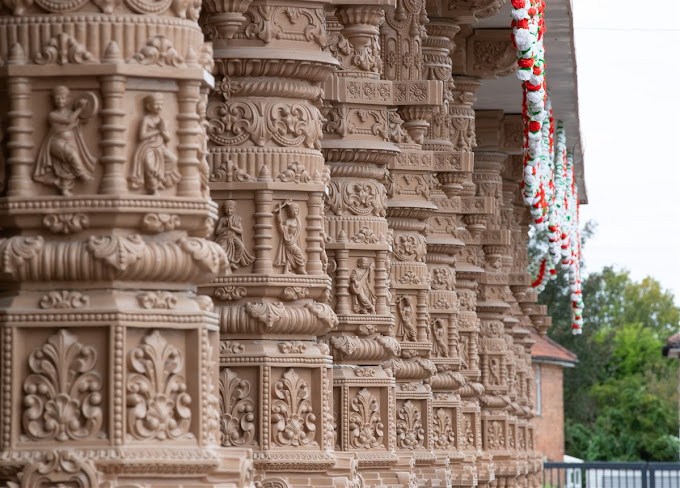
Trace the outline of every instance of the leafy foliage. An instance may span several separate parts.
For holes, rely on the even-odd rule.
[[[587,460],[618,460],[677,461],[680,444],[678,437],[677,361],[662,357],[661,351],[666,339],[680,328],[680,309],[675,305],[672,293],[662,289],[657,281],[649,277],[638,282],[631,279],[628,271],[607,267],[601,271],[589,274],[582,285],[585,304],[583,333],[580,337],[571,335],[568,285],[565,276],[559,273],[556,280],[550,282],[540,297],[540,302],[548,305],[553,324],[549,331],[549,336],[578,355],[580,363],[574,368],[566,368],[564,373],[565,429],[566,453]]]

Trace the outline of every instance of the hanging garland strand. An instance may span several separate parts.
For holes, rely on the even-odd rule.
[[[547,93],[545,71],[545,53],[543,41],[545,30],[544,10],[546,0],[512,0],[512,20],[513,42],[517,51],[518,77],[522,82],[523,92],[522,111],[524,126],[524,177],[521,185],[523,200],[531,211],[535,237],[545,250],[529,267],[532,278],[532,286],[540,292],[544,289],[548,280],[556,276],[558,264],[568,273],[572,313],[572,329],[574,334],[580,334],[583,322],[582,315],[583,306],[580,273],[581,256],[579,226],[579,203],[572,156],[567,150],[566,133],[562,123],[558,121],[556,129],[551,106]]]

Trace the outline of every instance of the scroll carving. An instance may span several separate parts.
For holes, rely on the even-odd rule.
[[[82,45],[75,39],[66,33],[62,32],[49,40],[42,51],[37,53],[34,58],[35,63],[40,65],[55,64],[61,65],[70,64],[83,64],[95,62],[94,56]],[[59,6],[64,6],[77,3],[84,4],[87,0],[58,1],[52,0],[35,0],[42,7],[49,11],[60,11]]]
[[[83,440],[99,437],[103,420],[102,401],[103,380],[100,373],[95,370],[97,355],[93,347],[84,345],[73,335],[63,328],[56,334],[50,337],[44,345],[30,354],[28,362],[31,373],[23,382],[24,397],[22,423],[24,435],[33,441],[54,440],[62,442],[72,440]]]

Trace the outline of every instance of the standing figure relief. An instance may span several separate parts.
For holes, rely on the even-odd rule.
[[[362,257],[357,260],[357,268],[352,271],[350,278],[349,290],[352,295],[353,303],[353,312],[361,314],[375,314],[375,296],[371,288],[371,282],[373,271],[375,265],[366,258]]]
[[[493,386],[497,386],[501,385],[500,363],[498,358],[492,357],[489,361],[489,384]]]
[[[446,324],[444,320],[440,319],[436,319],[432,324],[432,335],[434,339],[433,346],[433,353],[435,357],[449,357],[449,352],[448,347],[446,343]]]
[[[416,328],[412,321],[414,310],[411,296],[406,295],[398,299],[397,306],[400,318],[400,325],[397,334],[398,340],[409,341],[416,341],[417,333]]]
[[[90,181],[94,179],[93,175],[96,159],[89,151],[85,143],[82,131],[82,124],[96,114],[98,110],[97,96],[89,92],[77,99],[72,108],[68,106],[70,91],[66,86],[60,85],[54,88],[52,94],[54,109],[48,115],[49,130],[40,148],[38,155],[33,177],[34,181],[56,186],[60,191],[62,195],[70,196],[76,180]]]
[[[144,187],[150,194],[157,195],[159,190],[172,187],[182,178],[176,167],[177,156],[170,151],[166,144],[170,141],[170,136],[165,127],[165,122],[161,115],[163,104],[162,94],[156,93],[146,96],[143,100],[145,114],[140,124],[138,136],[140,143],[134,155],[130,180],[131,189],[137,189]]]
[[[274,264],[276,266],[282,266],[284,274],[294,273],[295,274],[307,274],[305,269],[306,259],[302,251],[299,243],[299,239],[302,229],[302,224],[299,215],[299,205],[287,199],[286,201],[278,204],[275,209],[277,224],[281,237]]]
[[[242,222],[242,218],[235,213],[236,209],[236,202],[232,200],[228,200],[223,204],[224,216],[219,219],[216,230],[216,243],[220,245],[225,251],[232,270],[249,265],[254,261],[254,257],[249,253],[245,247],[242,236],[243,232]]]

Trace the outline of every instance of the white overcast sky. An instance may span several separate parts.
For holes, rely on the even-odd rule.
[[[585,173],[589,204],[581,207],[581,222],[593,219],[598,223],[597,234],[586,245],[584,255],[587,271],[596,271],[609,264],[628,269],[634,279],[639,280],[648,275],[660,281],[662,287],[672,290],[680,305],[680,166],[678,146],[680,142],[680,0],[572,0],[573,4],[579,85],[580,122],[585,154]],[[550,60],[547,52],[548,78]]]

